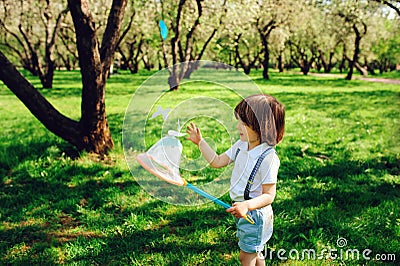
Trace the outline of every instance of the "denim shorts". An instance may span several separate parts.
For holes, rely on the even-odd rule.
[[[260,252],[264,250],[264,246],[269,239],[271,238],[273,230],[273,211],[271,205],[255,210],[251,211],[250,214],[256,224],[250,224],[246,219],[242,218],[235,218],[237,229],[237,237],[239,238],[238,245],[241,250],[248,253],[253,253]]]

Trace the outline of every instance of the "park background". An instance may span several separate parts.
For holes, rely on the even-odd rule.
[[[172,68],[175,64],[191,60],[211,60],[226,63],[246,74],[266,93],[272,94],[285,104],[287,112],[285,139],[277,148],[281,161],[275,211],[275,233],[267,248],[276,252],[280,249],[300,251],[300,258],[281,259],[274,256],[268,263],[316,265],[397,263],[400,257],[399,174],[399,72],[397,68],[400,61],[399,6],[397,1],[77,1],[5,1],[0,2],[0,80],[0,111],[3,122],[0,138],[0,222],[0,264],[145,265],[238,265],[238,251],[232,217],[213,204],[188,207],[171,205],[152,197],[138,185],[126,165],[121,136],[124,114],[130,99],[140,85],[160,69],[170,67],[170,83],[166,85],[168,107],[194,95],[214,97],[234,106],[238,99],[234,94],[221,94],[215,85],[186,82],[203,74],[203,68]],[[361,257],[301,259],[302,249],[327,250],[338,249],[338,239],[347,239],[343,251],[372,249],[371,261]],[[198,123],[207,137],[216,138],[217,150],[221,152],[229,147],[224,129],[214,122],[199,119]],[[183,174],[196,184],[207,183],[220,173],[208,168],[201,172]],[[165,39],[160,35],[159,20],[165,21],[169,31]],[[186,156],[199,156],[194,148],[184,141]],[[147,128],[155,141],[159,130],[156,122]],[[229,202],[229,196],[225,194],[222,199]]]

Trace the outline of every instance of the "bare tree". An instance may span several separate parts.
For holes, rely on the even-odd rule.
[[[134,74],[138,72],[141,52],[141,48],[144,42],[144,34],[135,20],[137,15],[136,8],[140,7],[137,5],[135,6],[133,0],[131,3],[129,18],[126,25],[125,25],[117,44],[117,50],[120,55],[120,68],[123,70],[130,70],[130,72]],[[139,8],[139,12],[142,11],[143,8]],[[139,2],[142,4],[147,4],[144,2]]]
[[[322,13],[320,8],[312,3],[310,3],[303,6],[302,11],[302,16],[295,19],[290,28],[290,35],[288,43],[291,47],[290,52],[290,57],[300,68],[303,74],[307,75],[312,67],[316,64],[318,71],[321,67],[321,63],[316,60],[320,59],[325,67],[325,71],[329,67],[324,55],[324,51],[327,50],[333,52],[328,56],[331,63],[334,54],[330,43],[332,42],[330,34],[332,35],[328,27],[321,27],[321,24],[328,24],[327,17],[324,13]]]
[[[255,49],[249,45],[247,40],[243,40],[242,42],[241,41],[242,34],[239,34],[236,39],[235,42],[235,50],[236,58],[237,58],[240,65],[243,69],[245,74],[249,74],[252,68],[254,68],[259,59],[261,52],[261,50],[256,50],[259,48],[255,45]],[[240,47],[240,43],[242,43],[245,48],[244,51]]]
[[[339,4],[336,11],[334,11],[338,17],[342,19],[343,28],[348,32],[349,36],[352,31],[355,35],[353,43],[354,46],[353,55],[349,57],[345,52],[343,55],[349,63],[349,70],[346,76],[345,80],[351,80],[355,68],[357,68],[363,75],[367,75],[367,71],[358,65],[358,61],[360,53],[361,41],[363,37],[367,34],[367,25],[364,19],[366,17],[368,5],[364,4],[350,1],[341,5]],[[345,50],[348,51],[348,49]]]
[[[39,78],[44,88],[52,88],[55,65],[54,52],[56,40],[62,22],[69,11],[67,7],[60,11],[54,16],[54,9],[51,5],[50,0],[45,0],[45,7],[38,10],[38,15],[43,26],[44,36],[44,41],[41,37],[42,31],[38,32],[33,29],[33,24],[41,24],[34,21],[32,17],[27,16],[27,13],[32,12],[31,3],[24,1],[20,1],[20,10],[19,21],[16,32],[12,29],[12,25],[7,25],[7,21],[14,23],[13,19],[7,19],[7,16],[0,18],[0,28],[15,41],[9,41],[9,38],[4,38],[4,45],[16,53],[20,59],[23,67]],[[14,9],[15,2],[11,2],[3,1],[4,14],[9,14],[8,9]],[[43,59],[40,58],[43,53]]]
[[[101,45],[99,44],[95,23],[92,17],[88,0],[68,0],[68,4],[73,20],[76,33],[77,47],[79,55],[79,63],[81,70],[83,87],[82,91],[81,118],[78,122],[61,114],[20,74],[12,63],[0,51],[0,79],[25,105],[38,120],[53,133],[69,142],[80,150],[84,150],[104,156],[114,145],[108,125],[105,107],[105,85],[119,36],[120,25],[122,20],[127,0],[113,0]]]
[[[355,22],[352,26],[353,29],[355,34],[354,45],[354,49],[353,58],[349,58],[346,54],[346,58],[349,62],[349,71],[346,77],[346,80],[351,80],[353,75],[354,67],[356,67],[364,74],[362,75],[366,75],[366,70],[363,71],[361,67],[358,67],[358,60],[360,52],[361,40],[366,34],[367,32],[367,24],[362,21],[361,20],[361,25],[357,25]]]
[[[269,67],[270,52],[269,45],[269,37],[273,29],[277,28],[277,23],[275,19],[271,18],[271,20],[267,21],[269,22],[264,24],[260,23],[260,20],[257,20],[257,26],[262,44],[262,51],[264,56],[262,61],[263,71],[263,78],[265,79],[269,79],[269,75],[268,71]]]
[[[170,21],[171,37],[170,41],[171,47],[170,51],[172,62],[172,64],[169,63],[167,47],[165,41],[162,41],[163,60],[165,67],[169,67],[170,75],[168,82],[170,86],[170,90],[178,90],[180,81],[184,78],[188,78],[195,69],[197,64],[184,62],[201,60],[207,47],[215,35],[222,22],[223,17],[226,13],[226,0],[223,0],[222,6],[218,7],[223,10],[216,25],[208,32],[202,34],[202,38],[198,37],[200,27],[206,25],[206,23],[201,23],[207,18],[204,18],[204,0],[196,0],[195,3],[185,0],[180,0],[173,20]],[[189,30],[184,34],[183,28],[187,28]],[[161,1],[162,9],[164,9],[164,2]],[[189,18],[193,18],[191,22],[187,21]],[[200,45],[200,40],[205,40],[201,43]],[[211,12],[207,13],[210,17]],[[195,18],[191,17],[195,14]],[[211,8],[209,5],[207,8]]]
[[[280,27],[284,27],[291,23],[292,19],[297,13],[304,1],[291,1],[269,0],[261,0],[257,2],[258,10],[255,21],[256,20],[255,24],[258,31],[262,46],[263,58],[261,62],[263,67],[263,79],[269,79],[269,75],[268,71],[270,59],[270,38],[272,33],[276,28]]]
[[[317,55],[315,46],[307,47],[298,42],[292,41],[294,40],[289,40],[289,44],[292,48],[291,51],[291,59],[300,67],[301,71],[304,75],[308,74],[313,64],[317,58]]]

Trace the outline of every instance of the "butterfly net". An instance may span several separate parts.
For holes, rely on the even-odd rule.
[[[167,135],[154,144],[147,152],[139,154],[136,158],[139,163],[149,172],[167,182],[177,185],[182,186],[184,185],[184,181],[181,177],[179,171],[180,160],[182,152],[182,145],[178,139],[173,136]]]

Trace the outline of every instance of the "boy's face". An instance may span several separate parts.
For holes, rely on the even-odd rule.
[[[259,137],[256,131],[255,131],[248,126],[242,121],[239,118],[238,120],[238,124],[237,128],[239,132],[240,136],[240,139],[247,142],[252,143],[259,141],[260,141]]]

